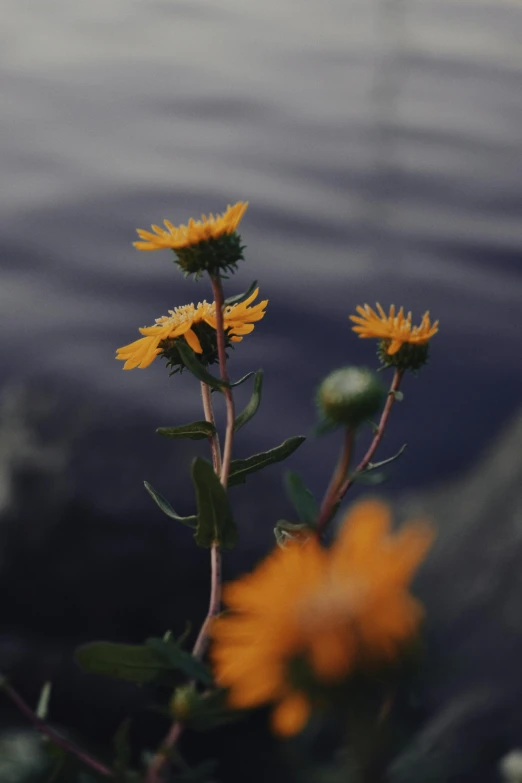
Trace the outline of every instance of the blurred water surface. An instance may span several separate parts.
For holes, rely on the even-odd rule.
[[[313,385],[330,367],[349,361],[373,362],[373,345],[354,339],[347,318],[358,302],[402,303],[419,318],[426,307],[441,321],[441,334],[434,339],[432,364],[415,384],[408,381],[405,404],[396,413],[397,443],[411,441],[404,472],[413,482],[446,476],[466,465],[520,402],[522,271],[522,7],[517,0],[248,0],[98,0],[73,4],[60,0],[3,0],[1,41],[2,127],[0,142],[1,193],[0,360],[5,377],[41,380],[113,402],[115,411],[136,406],[158,412],[158,423],[179,423],[199,410],[198,394],[185,378],[174,392],[159,361],[145,372],[122,373],[113,349],[138,337],[136,330],[177,304],[210,297],[209,289],[180,277],[166,253],[137,253],[131,246],[136,229],[167,218],[179,223],[245,198],[251,202],[241,232],[248,246],[248,258],[229,291],[236,292],[257,278],[270,302],[268,317],[234,354],[233,375],[264,365],[267,371],[266,408],[250,429],[262,446],[311,427]]]

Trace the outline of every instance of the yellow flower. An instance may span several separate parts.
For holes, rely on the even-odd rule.
[[[292,735],[301,730],[309,717],[311,705],[306,691],[292,680],[292,662],[305,660],[317,682],[329,684],[342,682],[353,672],[372,664],[394,660],[400,653],[401,646],[415,635],[423,615],[422,607],[408,591],[408,585],[432,541],[432,528],[422,523],[410,523],[397,533],[392,533],[389,507],[378,501],[360,502],[349,514],[331,550],[324,549],[314,535],[302,543],[290,542],[283,548],[278,548],[261,563],[254,572],[224,587],[224,600],[231,612],[217,617],[210,631],[214,641],[211,652],[217,684],[229,689],[229,702],[233,708],[246,708],[272,702],[276,704],[273,714],[273,727],[277,734]]]
[[[134,246],[140,250],[147,251],[167,248],[174,249],[186,248],[199,243],[205,240],[216,239],[226,234],[232,234],[239,224],[248,206],[248,202],[240,202],[232,206],[229,205],[226,211],[222,214],[206,216],[202,215],[201,220],[190,219],[187,225],[176,227],[168,220],[164,220],[165,230],[156,225],[152,225],[153,233],[137,228],[137,232],[143,241],[133,242]]]
[[[397,353],[405,343],[416,345],[425,345],[438,331],[438,320],[431,325],[429,311],[425,313],[419,326],[412,326],[412,313],[410,312],[405,316],[402,306],[396,316],[394,304],[390,306],[389,315],[386,314],[381,305],[377,303],[378,314],[367,304],[356,308],[359,316],[351,315],[350,319],[357,325],[351,328],[362,338],[378,338],[389,341],[385,352],[391,356]]]
[[[147,368],[160,353],[169,356],[169,349],[174,348],[174,356],[170,356],[174,364],[181,364],[175,352],[175,340],[183,338],[195,353],[202,354],[207,364],[215,360],[216,349],[215,334],[216,325],[215,302],[211,303],[204,301],[198,305],[190,304],[169,311],[169,315],[158,318],[152,326],[140,328],[140,333],[144,336],[130,344],[118,349],[116,358],[125,362],[123,369]],[[224,325],[227,342],[240,342],[244,335],[253,331],[255,323],[263,318],[268,300],[264,300],[250,308],[260,289],[256,289],[246,301],[224,308]]]

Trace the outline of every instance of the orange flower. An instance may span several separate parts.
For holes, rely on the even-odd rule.
[[[307,721],[311,708],[307,694],[292,684],[289,670],[292,661],[304,656],[318,682],[333,683],[342,681],[356,670],[372,662],[392,660],[400,654],[401,645],[416,634],[423,615],[422,607],[408,591],[408,585],[431,544],[433,535],[430,527],[422,523],[410,523],[397,533],[391,532],[391,516],[387,506],[377,500],[358,503],[348,515],[332,548],[327,550],[312,536],[303,543],[292,542],[270,554],[252,573],[224,587],[224,600],[231,611],[215,619],[211,632],[214,642],[211,652],[217,684],[228,688],[231,707],[244,708],[274,702],[273,728],[280,735],[296,734]]]
[[[176,250],[193,246],[205,240],[216,239],[224,235],[233,233],[239,224],[248,206],[248,202],[238,202],[234,206],[229,205],[226,211],[222,214],[206,216],[202,215],[201,220],[190,219],[187,225],[176,227],[168,220],[164,220],[165,229],[153,224],[151,232],[140,229],[136,229],[142,241],[133,242],[136,248],[143,251],[148,251],[168,248]]]
[[[216,326],[215,303],[204,302],[197,305],[189,304],[169,311],[169,315],[158,318],[154,325],[138,329],[143,337],[117,350],[116,358],[125,362],[123,369],[146,368],[163,352],[162,344],[166,340],[184,338],[195,353],[201,354],[203,350],[197,331],[205,324],[215,330]],[[224,327],[227,338],[232,342],[240,342],[245,335],[253,331],[255,323],[264,317],[268,300],[264,300],[251,307],[252,303],[259,293],[258,288],[247,299],[224,309]]]
[[[419,326],[412,326],[412,312],[405,316],[403,307],[395,316],[395,305],[390,306],[389,315],[387,315],[379,303],[376,303],[378,314],[369,305],[357,306],[356,310],[360,316],[350,316],[351,320],[357,325],[351,328],[362,338],[377,338],[390,341],[386,352],[391,356],[398,352],[404,343],[419,345],[427,343],[438,331],[438,320],[431,325],[429,311],[425,313]]]

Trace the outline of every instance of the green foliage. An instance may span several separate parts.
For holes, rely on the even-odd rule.
[[[300,476],[294,472],[288,471],[285,475],[285,484],[287,492],[300,520],[307,525],[313,527],[315,526],[319,513],[319,508],[311,492],[306,486]]]
[[[240,414],[236,418],[234,424],[234,431],[237,431],[253,418],[259,408],[261,400],[263,381],[263,370],[258,370],[255,375],[253,392],[249,402]]]
[[[177,349],[182,360],[186,368],[199,380],[205,383],[213,389],[220,390],[228,384],[210,373],[197,357],[197,355],[184,340],[177,340]]]
[[[108,642],[93,642],[81,646],[75,650],[75,658],[80,667],[91,674],[102,675],[131,682],[139,685],[154,684],[173,686],[179,682],[178,672],[173,672],[172,666],[156,653],[152,647],[145,645],[130,645]]]
[[[229,486],[233,486],[245,483],[246,477],[250,474],[261,470],[270,465],[287,459],[306,439],[304,436],[295,436],[288,439],[278,446],[268,451],[259,453],[245,459],[232,460],[229,477]]]
[[[216,543],[227,549],[233,548],[237,541],[238,534],[227,493],[213,469],[212,465],[206,460],[196,456],[192,465],[192,477],[196,492],[197,508],[197,526],[195,536],[196,543],[201,547],[210,548]]]
[[[219,689],[202,693],[196,690],[193,685],[186,685],[177,689],[171,702],[171,708],[176,718],[180,720],[189,728],[196,731],[204,732],[239,720],[246,713],[236,710],[231,710],[227,705],[227,695],[225,689]]]
[[[224,306],[231,306],[242,302],[246,300],[254,291],[258,286],[258,281],[254,280],[253,282],[246,291],[240,294],[234,295],[224,300]]]
[[[178,439],[185,438],[193,440],[203,440],[215,434],[216,430],[215,426],[209,422],[202,420],[175,427],[161,427],[156,429],[156,433],[164,437]]]
[[[207,687],[211,685],[213,681],[211,673],[207,667],[200,661],[195,658],[188,652],[182,649],[180,643],[175,641],[170,638],[149,638],[146,642],[147,648],[153,651],[159,659],[167,665],[174,671],[182,672],[188,678],[197,680]]]
[[[196,529],[197,525],[197,516],[192,516],[182,517],[177,514],[167,500],[146,481],[144,481],[145,488],[162,512],[171,518],[191,528]]]

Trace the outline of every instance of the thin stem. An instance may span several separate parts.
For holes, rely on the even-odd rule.
[[[226,361],[226,353],[223,312],[224,299],[221,278],[218,276],[211,276],[211,281],[215,303],[217,344],[219,362],[221,379],[228,385],[229,379]],[[234,401],[231,388],[227,385],[222,388],[226,403],[227,417],[227,421],[221,473],[221,482],[226,488],[228,481],[232,452],[235,416]]]
[[[35,728],[49,738],[53,743],[74,756],[84,764],[103,776],[108,777],[114,777],[113,771],[66,739],[47,725],[44,721],[37,716],[15,689],[6,682],[3,681],[0,687],[17,707],[24,716],[33,724]]]
[[[317,524],[317,533],[320,537],[332,516],[336,505],[340,488],[346,476],[349,466],[353,443],[354,433],[353,429],[347,428],[345,432],[344,443],[338,463],[322,502]]]
[[[205,383],[201,381],[201,390],[203,406],[205,416],[205,420],[215,426],[215,422],[212,403],[210,387]],[[221,469],[221,453],[220,449],[219,436],[216,431],[215,434],[209,436],[209,442],[211,450],[214,470],[218,476],[220,475]]]
[[[323,500],[320,511],[317,524],[317,535],[321,535],[331,519],[335,509],[355,480],[356,476],[364,470],[369,464],[383,437],[393,405],[396,399],[395,395],[399,388],[404,374],[403,370],[396,369],[385,405],[374,437],[366,453],[351,475],[347,476],[348,467],[352,449],[354,433],[348,429],[345,436],[345,442],[339,463]]]
[[[208,612],[204,622],[199,633],[193,649],[193,656],[199,659],[203,657],[209,641],[208,632],[212,619],[219,611],[221,599],[221,557],[218,543],[214,544],[211,549],[211,588]]]
[[[383,437],[394,402],[396,398],[396,393],[399,389],[404,374],[404,370],[397,369],[394,375],[385,406],[382,413],[377,430],[371,443],[365,455],[355,469],[354,473],[346,479],[340,488],[339,495],[339,500],[342,499],[347,491],[354,482],[357,475],[367,468]]]

